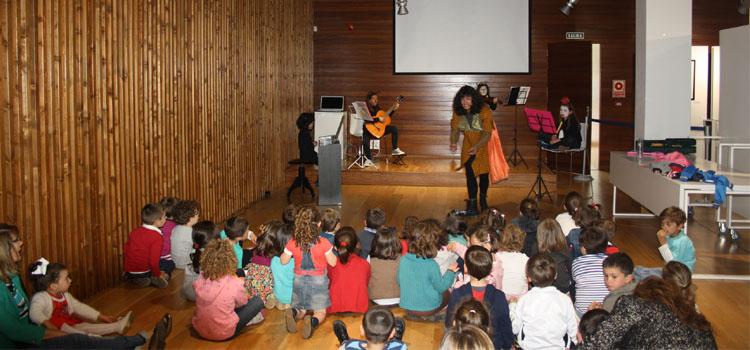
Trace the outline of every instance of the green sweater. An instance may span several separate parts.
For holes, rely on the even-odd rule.
[[[418,257],[411,252],[401,258],[399,265],[397,278],[400,289],[400,307],[408,310],[417,311],[431,311],[436,309],[443,303],[443,298],[442,294],[454,283],[455,277],[455,273],[449,270],[443,275],[440,274],[440,270],[438,265],[434,259],[427,259]]]
[[[3,281],[0,287],[0,349],[15,348],[17,343],[32,344],[40,344],[44,335],[45,331],[43,327],[32,324],[28,316],[19,319],[19,312],[11,294]],[[29,300],[23,289],[23,286],[18,275],[12,275],[11,280],[15,288],[22,296],[28,304]]]

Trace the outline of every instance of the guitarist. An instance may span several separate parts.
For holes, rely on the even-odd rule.
[[[367,127],[363,127],[363,143],[364,153],[366,160],[364,166],[369,167],[373,166],[370,144],[370,139],[378,139],[375,135],[371,134]],[[367,105],[370,115],[377,121],[375,118],[377,114],[381,109],[379,105],[378,92],[369,91],[367,95]],[[396,126],[392,125],[387,125],[385,129],[384,135],[392,134],[392,155],[403,155],[406,153],[398,148],[398,130]],[[398,99],[386,112],[387,115],[392,115],[400,106]],[[365,122],[369,124],[374,122]]]

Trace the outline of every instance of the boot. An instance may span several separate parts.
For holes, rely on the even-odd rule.
[[[477,201],[475,198],[471,198],[467,200],[467,205],[465,213],[465,216],[475,216],[479,214],[477,206]]]
[[[488,204],[487,203],[487,198],[485,194],[484,196],[480,196],[480,202],[481,212],[483,212],[489,208]]]

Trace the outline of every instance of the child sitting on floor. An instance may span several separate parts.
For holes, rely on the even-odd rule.
[[[573,217],[578,209],[580,208],[583,203],[583,198],[578,192],[572,191],[565,195],[564,202],[564,206],[565,212],[557,215],[555,219],[560,225],[564,235],[567,237],[572,229],[578,228],[578,227]]]
[[[637,284],[635,283],[633,274],[634,266],[632,259],[626,253],[616,253],[607,257],[602,264],[604,272],[606,285],[609,293],[602,303],[601,308],[608,312],[612,311],[618,299],[622,296],[632,294]]]
[[[232,243],[228,240],[212,240],[207,244],[200,261],[201,271],[200,278],[193,283],[196,296],[196,307],[192,321],[192,326],[200,336],[206,339],[216,341],[223,341],[237,336],[263,309],[263,303],[259,297],[250,297],[245,289],[243,279],[236,276],[236,256],[233,252]]]
[[[333,251],[333,247],[328,240],[320,237],[321,216],[317,206],[308,205],[298,209],[295,220],[294,238],[287,243],[280,258],[281,264],[285,265],[294,260],[294,277],[292,293],[292,308],[285,311],[285,322],[287,331],[294,334],[297,330],[296,321],[303,320],[303,338],[308,339],[312,336],[313,332],[326,317],[326,309],[330,306],[329,281],[327,274],[327,266],[335,266],[338,260]],[[314,315],[309,315],[306,311],[312,311]]]
[[[332,244],[334,244],[334,237],[335,233],[340,227],[340,215],[338,211],[331,208],[327,208],[322,211],[321,217],[321,237],[325,238]]]
[[[270,233],[272,229],[277,229],[282,224],[276,220],[262,225],[260,229],[261,235],[257,238],[257,242],[251,262],[247,265],[246,270],[245,284],[250,295],[260,297],[266,308],[270,309],[276,307],[276,300],[273,294],[273,279],[272,272],[270,267],[272,258],[280,253],[282,249],[278,243],[275,236]]]
[[[352,312],[365,313],[369,307],[368,286],[371,271],[369,263],[356,254],[357,240],[356,233],[352,227],[347,226],[338,230],[335,235],[334,244],[338,252],[338,262],[334,267],[329,267],[328,272],[330,280],[330,288],[329,288],[331,303],[326,313]]]
[[[397,274],[399,263],[402,257],[401,252],[402,247],[399,239],[396,235],[396,230],[391,227],[381,227],[373,242],[370,257],[371,274],[368,286],[368,295],[375,304],[386,306],[398,305],[400,300],[400,293],[397,278]]]
[[[50,263],[42,257],[29,267],[29,278],[34,284],[36,292],[32,298],[30,305],[30,311],[29,315],[32,321],[49,329],[60,330],[66,333],[79,333],[99,335],[116,334],[124,334],[130,324],[132,317],[132,312],[128,312],[125,316],[118,319],[111,316],[105,315],[73,297],[69,292],[69,288],[72,282],[68,269],[61,263]]]
[[[539,223],[539,208],[537,203],[534,199],[526,198],[520,202],[520,215],[512,220],[512,223],[522,229],[526,234],[526,238],[524,242],[524,246],[522,252],[529,256],[537,255],[537,227]]]
[[[178,225],[173,228],[171,235],[171,256],[177,268],[184,269],[190,261],[190,254],[193,250],[192,227],[198,222],[199,216],[199,206],[197,202],[189,200],[184,200],[179,202],[172,208],[173,217],[173,221]],[[167,239],[165,234],[165,240]]]
[[[493,255],[492,269],[486,279],[488,283],[494,285],[499,291],[502,287],[503,275],[503,267],[502,262],[499,256],[498,246],[499,246],[497,235],[487,227],[483,226],[473,228],[469,235],[469,242],[471,246],[481,246],[489,250]],[[465,254],[468,248],[460,243],[455,242],[449,245],[449,249],[457,254],[461,259],[465,259]],[[454,290],[470,282],[470,276],[459,271],[457,279],[453,286]]]
[[[240,217],[235,216],[230,218],[226,221],[224,230],[220,232],[220,238],[228,240],[232,243],[233,249],[237,262],[236,272],[237,276],[242,277],[246,275],[244,268],[247,264],[249,264],[252,257],[252,250],[243,248],[243,241],[247,239],[252,241],[255,240],[255,236],[251,230],[249,230],[249,224],[247,220]]]
[[[369,256],[371,248],[371,244],[378,230],[386,221],[385,212],[379,208],[373,208],[366,211],[365,228],[358,235],[358,239],[360,246],[360,257],[367,259]]]
[[[190,262],[185,268],[185,272],[181,291],[183,296],[190,301],[195,301],[195,292],[193,288],[193,284],[200,276],[200,263],[201,255],[207,243],[211,240],[215,239],[218,232],[215,224],[210,221],[201,221],[192,226],[192,235],[193,249],[190,255]]]
[[[601,303],[609,292],[605,283],[603,263],[606,257],[604,251],[607,245],[607,237],[604,231],[596,227],[584,227],[580,240],[582,255],[575,259],[572,264],[572,276],[575,287],[575,306],[578,317],[587,311],[592,303]]]
[[[280,310],[285,310],[289,308],[292,300],[293,285],[294,277],[294,258],[291,259],[291,263],[285,265],[281,263],[280,257],[283,253],[283,249],[292,238],[292,233],[291,229],[293,226],[286,223],[272,222],[268,225],[268,233],[274,237],[278,244],[279,249],[272,259],[270,264],[273,280],[273,292],[277,303],[276,308]]]
[[[171,255],[171,235],[173,230],[177,225],[174,219],[174,214],[173,209],[179,201],[176,197],[162,197],[158,204],[166,214],[166,221],[160,228],[163,239],[160,257],[160,263],[164,271],[168,270],[171,266],[175,265],[174,259]],[[174,267],[170,268],[174,270]]]
[[[665,209],[660,213],[659,217],[661,221],[661,228],[657,233],[657,237],[660,245],[659,250],[666,262],[675,261],[681,262],[689,268],[691,272],[694,270],[696,260],[695,249],[693,244],[689,237],[684,233],[683,229],[687,219],[685,214],[680,208],[674,207],[670,207]]]
[[[526,276],[526,267],[529,257],[520,251],[522,249],[525,238],[525,232],[516,226],[511,224],[506,227],[503,233],[500,237],[499,245],[500,249],[496,255],[499,259],[503,270],[501,288],[508,299],[517,298],[524,294],[528,291],[528,284]]]
[[[397,275],[400,288],[400,307],[406,311],[407,318],[411,318],[432,321],[441,320],[439,313],[447,305],[449,296],[448,289],[453,283],[459,266],[454,262],[443,275],[438,264],[434,259],[437,254],[439,237],[443,231],[439,225],[433,220],[420,222],[413,231],[414,238],[409,247],[409,253],[401,258]]]
[[[609,317],[609,312],[603,309],[593,309],[588,311],[582,316],[580,320],[579,325],[577,336],[577,340],[579,345],[583,343],[585,338],[593,334],[594,334],[600,323]]]
[[[360,329],[361,333],[365,336],[366,340],[353,340],[349,338],[347,329],[342,321],[336,320],[333,325],[334,332],[338,339],[340,344],[340,350],[406,350],[407,346],[402,341],[403,335],[405,331],[405,324],[403,320],[394,317],[391,311],[385,308],[373,307],[365,313]]]
[[[447,214],[442,226],[448,235],[449,242],[457,242],[464,245],[467,245],[467,240],[465,236],[464,237],[466,224],[462,222],[461,218],[457,215],[455,211],[451,211],[451,212]],[[462,227],[464,230],[461,230]]]
[[[412,233],[414,229],[420,220],[415,216],[407,216],[404,220],[403,226],[399,237],[401,242],[402,249],[401,251],[401,255],[404,255],[408,253],[408,246],[412,240]]]
[[[163,237],[160,229],[166,221],[165,213],[161,207],[155,204],[149,203],[142,208],[141,213],[142,225],[130,232],[123,253],[126,279],[137,287],[146,287],[152,284],[158,288],[166,288],[175,265],[171,260],[166,263],[160,257],[163,245]]]
[[[533,283],[533,288],[520,298],[515,309],[515,316],[512,321],[513,333],[517,335],[519,345],[524,349],[532,349],[553,348],[560,349],[569,348],[571,343],[575,343],[577,332],[577,319],[571,299],[552,285],[555,280],[556,270],[556,262],[549,254],[541,253],[529,259],[527,266],[527,274],[529,282]]]
[[[512,330],[508,304],[504,293],[485,281],[492,268],[493,262],[493,257],[489,250],[480,246],[472,246],[465,252],[465,270],[471,277],[470,283],[453,290],[450,297],[445,324],[447,328],[453,325],[453,314],[457,308],[459,303],[464,300],[472,298],[483,303],[489,307],[490,323],[492,331],[492,339],[496,349],[507,349],[511,348],[514,338]]]

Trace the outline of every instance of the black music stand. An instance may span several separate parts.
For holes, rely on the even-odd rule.
[[[542,176],[542,149],[541,138],[542,134],[553,134],[556,132],[554,119],[551,112],[547,111],[542,111],[525,108],[524,111],[526,115],[529,128],[538,134],[537,141],[538,150],[537,169],[537,174],[536,179],[529,192],[527,198],[534,196],[537,201],[541,201],[546,194],[551,202],[554,202]]]
[[[519,151],[517,145],[517,118],[518,106],[526,104],[526,100],[527,96],[522,96],[519,99],[519,94],[521,91],[521,87],[516,86],[511,88],[507,101],[506,106],[513,106],[514,108],[513,140],[513,149],[511,153],[507,158],[507,161],[513,165],[514,167],[521,163],[523,163],[527,169],[529,168],[522,155]]]

